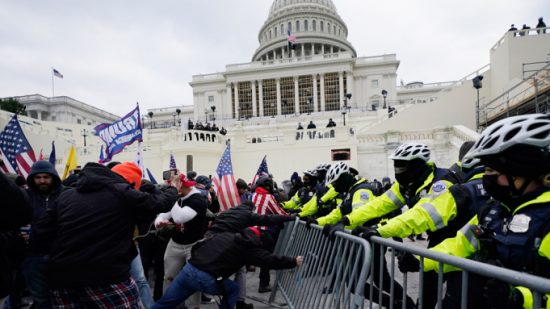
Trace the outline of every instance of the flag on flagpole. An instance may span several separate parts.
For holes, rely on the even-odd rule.
[[[262,176],[268,176],[269,174],[268,168],[266,160],[266,156],[264,156],[263,160],[262,160],[260,165],[255,176],[254,177],[252,183],[252,185],[254,185],[257,179]]]
[[[170,156],[169,169],[177,169],[175,160],[173,155],[171,152]]]
[[[103,164],[104,158],[104,154],[103,145],[101,145],[99,157],[99,159],[98,163]]]
[[[56,154],[54,141],[52,141],[52,147],[50,155],[48,160],[55,168],[56,158]]]
[[[152,184],[158,184],[158,183],[151,172],[147,167],[146,170],[148,177]]]
[[[30,171],[32,164],[36,161],[35,154],[22,129],[17,118],[17,114],[15,114],[7,124],[3,131],[0,134],[0,155],[4,163],[0,167],[0,169],[5,173],[18,173],[26,178]]]
[[[68,156],[63,175],[62,180],[64,180],[68,177],[70,172],[76,168],[78,164],[77,165],[76,152],[74,146],[75,145],[72,145]]]
[[[53,72],[53,75],[59,78],[63,79],[63,75],[57,70],[54,68],[52,68]]]
[[[232,166],[230,150],[230,145],[227,145],[216,171],[217,174],[214,178],[214,185],[217,191],[218,198],[220,205],[220,211],[224,211],[234,207],[240,204],[240,197],[238,193],[235,180],[234,181]]]
[[[42,147],[40,150],[39,156],[39,160],[41,161],[44,160],[43,151]]]
[[[96,135],[106,143],[105,152],[106,156],[102,162],[107,162],[111,161],[113,156],[121,152],[127,146],[131,144],[136,140],[140,142],[143,140],[142,135],[141,122],[139,106],[136,106],[136,108],[120,119],[111,124],[102,123],[94,128]]]

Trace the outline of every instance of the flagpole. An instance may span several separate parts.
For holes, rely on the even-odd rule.
[[[55,95],[54,88],[54,78],[53,69],[54,71],[53,67],[51,67],[51,71],[52,87],[52,99]]]

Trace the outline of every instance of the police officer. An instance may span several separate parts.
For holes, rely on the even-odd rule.
[[[316,188],[315,196],[311,199],[303,206],[301,212],[297,215],[301,218],[306,218],[311,217],[316,218],[324,216],[334,209],[341,200],[337,198],[339,194],[335,190],[333,186],[326,183],[326,175],[331,166],[328,164],[321,164],[316,167],[315,171],[319,183]]]
[[[311,200],[315,193],[317,185],[317,176],[314,169],[304,171],[302,179],[303,185],[290,200],[282,203],[283,208],[288,211],[293,212],[301,212],[301,207]]]
[[[390,158],[394,161],[395,181],[391,188],[362,207],[355,208],[351,213],[342,218],[341,226],[346,225],[354,228],[364,224],[370,226],[382,217],[392,217],[398,214],[401,208],[407,205],[411,208],[416,204],[420,205],[424,203],[423,199],[437,197],[448,189],[455,181],[448,169],[439,168],[430,161],[431,152],[427,145],[413,142],[400,145]],[[432,289],[437,289],[437,274],[432,273],[424,278],[424,306],[429,309],[435,306],[437,293]],[[336,230],[341,228],[337,225],[330,230]]]
[[[506,118],[495,123],[485,129],[465,158],[479,158],[486,168],[483,178],[483,186],[490,196],[494,199],[460,230],[455,237],[446,240],[431,250],[433,250],[461,257],[474,257],[485,262],[501,265],[507,268],[549,278],[550,274],[550,225],[548,221],[550,214],[550,115],[532,114]],[[490,279],[485,285],[483,293],[487,303],[485,308],[531,308],[533,301],[532,291],[524,287],[511,287],[506,283]],[[425,259],[424,266],[425,270],[434,270],[438,268],[438,262]],[[445,266],[444,271],[453,270],[451,266]],[[543,302],[542,307],[549,306]]]

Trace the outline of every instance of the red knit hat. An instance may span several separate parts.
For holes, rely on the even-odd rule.
[[[196,182],[188,179],[185,174],[181,173],[179,175],[179,179],[181,183],[182,186],[185,187],[189,188],[195,186]]]
[[[136,164],[132,162],[125,162],[120,164],[119,164],[112,168],[112,171],[123,177],[128,183],[134,185],[134,189],[138,190],[141,184],[142,176],[142,172],[140,168]]]
[[[252,231],[257,237],[260,237],[260,232],[258,228],[256,227],[249,227],[248,229]]]

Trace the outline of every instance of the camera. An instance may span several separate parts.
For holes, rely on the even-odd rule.
[[[173,176],[178,174],[178,170],[176,169],[172,169],[164,171],[163,172],[163,180],[168,180]]]

